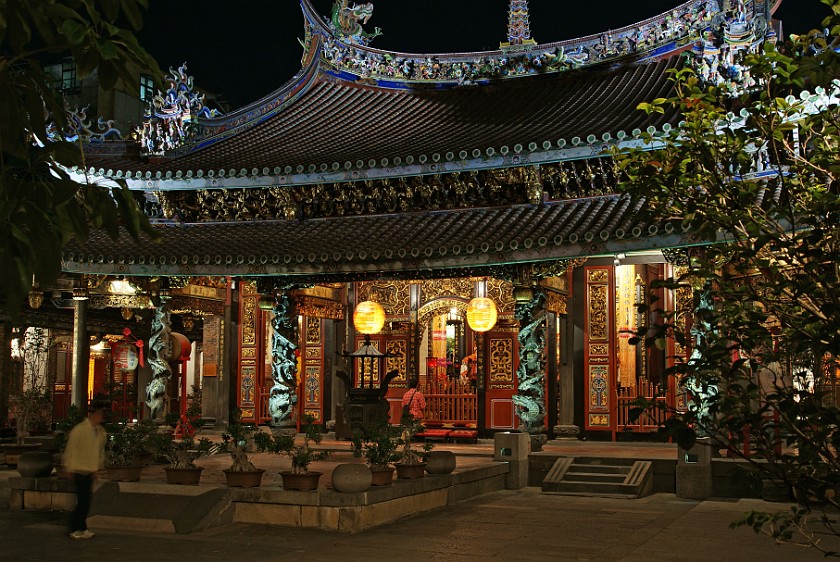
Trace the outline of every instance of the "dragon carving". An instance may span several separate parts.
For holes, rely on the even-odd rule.
[[[280,424],[285,418],[290,418],[297,400],[296,388],[297,384],[297,359],[296,352],[298,348],[296,342],[296,319],[293,308],[293,303],[287,292],[283,292],[276,297],[274,309],[274,317],[271,322],[273,330],[271,351],[272,359],[272,373],[273,385],[270,390],[268,405],[269,412],[275,425]]]
[[[165,305],[161,305],[155,309],[151,330],[151,336],[149,340],[149,353],[148,362],[151,368],[153,377],[146,389],[146,404],[151,410],[150,418],[155,419],[164,404],[165,400],[167,381],[172,372],[167,359],[171,356],[171,346],[170,337],[171,331],[169,313]]]
[[[519,367],[517,371],[517,393],[512,398],[519,418],[525,430],[529,432],[540,431],[545,414],[544,382],[545,382],[543,353],[545,346],[545,328],[546,316],[544,308],[545,294],[536,290],[530,302],[516,304],[515,316],[521,325],[518,336],[519,344]]]
[[[332,10],[332,24],[335,30],[345,39],[350,42],[366,45],[373,39],[382,34],[381,28],[376,27],[373,33],[365,32],[361,25],[367,23],[373,12],[373,3],[371,2],[349,6],[349,0],[336,0]]]

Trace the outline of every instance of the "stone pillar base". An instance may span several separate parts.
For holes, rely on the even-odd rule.
[[[577,438],[580,433],[580,428],[575,425],[556,425],[553,429],[555,435],[559,438]]]

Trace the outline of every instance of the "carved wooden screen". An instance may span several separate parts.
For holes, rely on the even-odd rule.
[[[584,267],[585,286],[584,372],[584,385],[586,401],[585,414],[585,426],[587,430],[604,431],[615,431],[615,349],[616,345],[614,321],[615,317],[615,288],[614,271],[612,267],[593,267]]]
[[[262,311],[257,307],[259,296],[254,283],[240,283],[240,291],[239,312],[240,316],[237,375],[238,380],[236,397],[238,406],[241,410],[241,421],[254,422],[260,421],[261,411],[265,410],[263,402],[267,399],[267,394],[263,390],[264,369],[261,351],[264,334],[264,326]]]
[[[487,373],[485,399],[485,427],[489,429],[515,429],[519,426],[515,416],[512,398],[516,388],[516,370],[518,366],[518,351],[517,328],[503,328],[489,331],[486,336],[485,364]]]
[[[301,377],[303,382],[302,392],[303,396],[299,398],[303,405],[304,415],[312,415],[316,423],[323,423],[323,400],[324,366],[325,356],[323,330],[324,321],[319,318],[303,316],[302,326],[304,331],[302,355],[303,361]]]

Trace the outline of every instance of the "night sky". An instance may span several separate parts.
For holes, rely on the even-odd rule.
[[[298,39],[303,37],[303,20],[298,0],[151,0],[144,28],[139,34],[140,43],[149,50],[164,70],[185,62],[197,85],[230,101],[233,108],[240,107],[270,93],[284,84],[299,70],[302,51]],[[374,13],[365,28],[381,27],[384,34],[373,41],[372,47],[412,53],[451,52],[497,49],[506,36],[508,0],[374,0]],[[681,0],[595,0],[571,2],[560,0],[530,0],[531,34],[540,43],[569,39],[628,25],[682,4]],[[800,33],[817,26],[829,10],[817,0],[784,0],[775,16],[783,21],[785,34]],[[332,0],[314,0],[315,6],[325,15],[329,14]]]

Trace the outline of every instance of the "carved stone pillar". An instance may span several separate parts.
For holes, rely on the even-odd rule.
[[[71,384],[72,402],[82,412],[86,412],[88,404],[89,341],[87,330],[87,312],[88,300],[74,300],[73,342],[72,363],[72,380]]]
[[[294,303],[290,295],[290,288],[286,288],[277,292],[275,296],[275,304],[273,309],[274,317],[271,323],[273,329],[271,349],[272,363],[272,377],[273,385],[270,390],[268,404],[268,411],[272,418],[272,425],[287,425],[291,423],[291,415],[298,400],[297,393],[297,358],[296,354],[298,337],[298,324]]]
[[[544,440],[545,427],[544,422],[546,410],[545,401],[545,330],[546,314],[545,307],[546,295],[542,289],[522,284],[515,287],[514,292],[516,299],[515,316],[519,323],[519,365],[517,371],[517,393],[512,397],[522,429],[534,435],[541,435],[539,439],[531,441],[537,451]]]
[[[150,419],[160,418],[165,412],[167,388],[171,374],[171,368],[168,361],[172,357],[170,316],[166,302],[162,302],[155,310],[152,318],[149,345],[148,362],[152,372],[152,377],[146,388],[146,405],[150,410]]]

